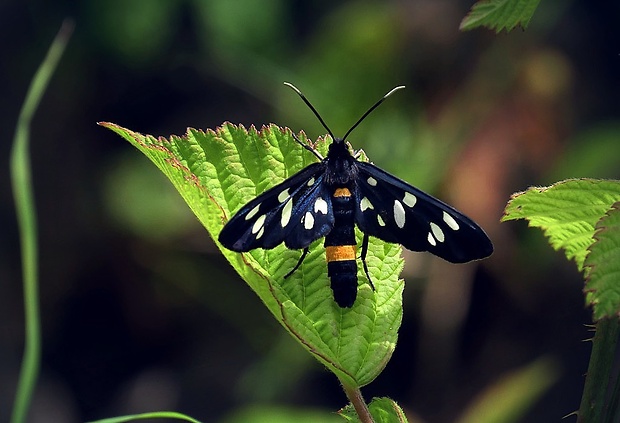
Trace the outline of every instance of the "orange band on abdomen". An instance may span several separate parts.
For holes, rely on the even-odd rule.
[[[350,197],[351,195],[351,193],[348,188],[344,187],[342,188],[336,188],[336,190],[334,192],[333,197]]]
[[[328,262],[339,261],[356,260],[356,245],[344,245],[342,246],[326,246],[326,261]]]

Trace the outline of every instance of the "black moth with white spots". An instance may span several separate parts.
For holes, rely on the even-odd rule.
[[[342,138],[336,138],[315,109],[297,88],[287,83],[296,92],[315,114],[332,137],[327,157],[323,158],[320,154],[293,135],[302,146],[315,154],[319,160],[246,204],[226,224],[219,236],[220,243],[231,251],[244,252],[257,248],[270,249],[282,243],[289,249],[304,249],[297,264],[285,277],[289,276],[300,266],[308,251],[308,246],[317,239],[324,237],[328,270],[335,301],[341,307],[351,307],[355,302],[357,291],[356,243],[354,229],[356,224],[364,236],[360,256],[369,284],[374,288],[367,269],[366,260],[369,235],[391,243],[398,243],[411,251],[427,251],[452,263],[462,263],[487,257],[493,252],[492,243],[483,230],[473,221],[450,206],[412,186],[372,164],[360,161],[348,150],[345,139],[358,124],[393,92],[404,87],[396,87],[370,108]]]

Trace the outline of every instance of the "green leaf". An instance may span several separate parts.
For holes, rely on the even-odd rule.
[[[474,4],[471,10],[468,14],[462,21],[460,25],[460,30],[470,30],[482,26],[486,27],[493,30],[498,33],[504,29],[510,31],[519,25],[524,29],[526,29],[540,1],[541,0],[481,0]]]
[[[273,405],[252,405],[244,408],[236,408],[233,413],[218,421],[221,423],[320,423],[342,423],[342,419],[337,414],[325,410],[315,409],[305,409],[301,407],[292,407]]]
[[[403,410],[401,408],[394,400],[384,397],[379,398],[373,398],[368,407],[375,423],[405,423],[408,421]],[[338,412],[347,422],[359,422],[359,418],[352,404],[349,404]]]
[[[586,286],[586,302],[593,307],[594,319],[598,320],[607,317],[620,317],[620,203],[616,202],[606,215],[598,221],[594,237],[596,241],[591,245],[584,265],[588,268]]]
[[[172,136],[168,139],[139,134],[111,123],[100,123],[126,139],[151,159],[171,181],[194,213],[209,232],[224,255],[282,325],[311,353],[337,375],[345,386],[362,386],[372,381],[388,363],[394,349],[402,316],[402,299],[403,281],[397,278],[403,266],[400,246],[370,239],[367,259],[369,270],[376,288],[373,293],[362,270],[358,275],[360,283],[357,301],[351,309],[342,309],[334,303],[327,275],[327,269],[321,239],[313,243],[303,264],[291,277],[284,280],[283,276],[293,268],[300,256],[300,252],[288,250],[282,245],[270,250],[259,249],[241,254],[224,249],[216,240],[225,222],[248,201],[316,160],[313,154],[302,148],[292,137],[290,130],[271,125],[258,130],[226,123],[215,130],[202,131],[190,128],[184,137]],[[325,155],[327,140],[318,140],[317,149]],[[222,283],[216,280],[208,280],[208,274],[204,283]],[[300,133],[300,140],[306,141],[305,134]]]
[[[564,249],[568,260],[574,259],[580,271],[583,269],[584,261],[589,248],[594,241],[595,224],[610,208],[614,203],[620,200],[620,181],[587,179],[574,179],[560,182],[548,187],[533,187],[524,192],[513,195],[506,207],[502,221],[521,219],[528,219],[530,227],[540,227],[544,232],[555,250]]]
[[[33,117],[71,37],[74,26],[73,20],[66,19],[31,81],[25,100],[20,110],[11,150],[10,171],[17,223],[19,231],[23,282],[25,337],[24,352],[11,415],[11,423],[21,423],[26,421],[39,375],[41,364],[41,322],[39,300],[39,256],[37,219],[30,154],[30,129]]]
[[[163,418],[172,419],[194,423],[200,423],[199,421],[183,414],[175,412],[159,411],[161,412],[153,412],[130,415],[108,418],[90,422],[91,423],[122,423],[140,420],[153,419],[158,419]]]

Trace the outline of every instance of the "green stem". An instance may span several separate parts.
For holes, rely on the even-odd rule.
[[[347,386],[343,384],[343,388],[347,397],[353,406],[359,418],[361,423],[374,423],[373,419],[367,405],[364,400],[360,390],[358,387],[352,388]]]
[[[610,423],[620,421],[620,411],[619,407],[620,395],[620,378],[617,372],[615,375],[614,386],[611,396],[607,421]]]
[[[578,414],[578,423],[585,423],[604,422],[604,416],[609,413],[615,413],[616,410],[609,410],[606,394],[608,391],[612,369],[620,332],[620,324],[617,318],[603,319],[596,324],[596,331],[593,341],[593,346],[580,408]]]
[[[11,420],[12,423],[21,423],[25,421],[39,371],[41,351],[40,338],[40,323],[38,293],[38,262],[37,229],[29,152],[29,132],[31,120],[71,34],[73,25],[70,21],[65,21],[50,48],[46,57],[34,76],[18,119],[11,155],[11,178],[21,243],[22,265],[26,331],[24,353]]]

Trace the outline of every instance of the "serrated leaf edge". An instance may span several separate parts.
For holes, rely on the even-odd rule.
[[[597,265],[588,261],[594,247],[595,249],[601,240],[601,235],[607,232],[609,228],[605,223],[606,218],[610,217],[610,213],[615,210],[620,213],[620,201],[616,201],[598,221],[595,227],[594,241],[588,248],[588,253],[584,261],[585,283],[586,281],[583,291],[586,295],[587,306],[593,307],[593,315],[595,321],[608,317],[613,317],[606,315],[601,315],[597,313],[597,307],[600,302],[596,299],[588,300],[588,295],[596,292],[596,288],[587,288],[591,281],[591,276]],[[615,313],[614,317],[620,317],[620,309]]]

